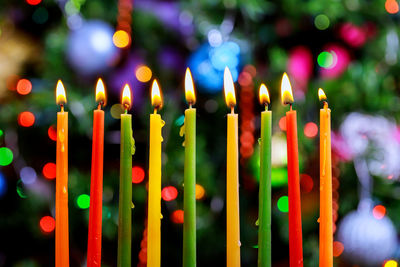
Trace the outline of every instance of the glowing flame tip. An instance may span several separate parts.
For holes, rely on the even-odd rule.
[[[151,90],[151,101],[154,108],[159,110],[160,109],[162,108],[163,102],[161,93],[159,85],[157,80],[155,79],[154,79]]]
[[[270,103],[270,99],[268,90],[265,84],[263,82],[260,86],[259,91],[259,100],[260,104],[265,105]]]
[[[325,93],[322,88],[319,88],[318,93],[319,101],[326,101],[327,99],[327,97]]]
[[[131,105],[131,90],[128,84],[125,84],[124,88],[123,89],[121,103],[126,109],[130,109]]]
[[[96,85],[96,102],[100,103],[104,106],[106,102],[105,87],[103,82],[101,78],[99,78]]]
[[[294,101],[292,89],[288,75],[287,76],[286,71],[283,75],[282,79],[281,88],[281,96],[282,104],[284,105],[293,104]]]
[[[60,105],[65,105],[63,104],[67,103],[66,94],[64,86],[61,80],[58,80],[56,88],[56,103]]]
[[[230,71],[228,67],[225,67],[224,74],[224,84],[225,100],[228,107],[234,107],[236,104],[235,89],[233,79]]]
[[[191,72],[189,68],[186,69],[185,78],[185,97],[187,102],[192,105],[195,104],[196,100],[195,92],[194,89],[194,85],[192,76]]]

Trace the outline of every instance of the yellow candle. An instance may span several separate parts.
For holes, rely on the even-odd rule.
[[[64,105],[67,101],[64,87],[61,81],[57,81],[56,98],[57,102],[61,107],[61,111],[57,113],[57,126],[56,171],[56,216],[55,239],[55,248],[56,254],[55,258],[56,262],[55,267],[69,267],[69,238],[68,215],[68,112],[64,112]]]
[[[320,111],[320,221],[319,219],[320,227],[319,261],[319,267],[333,267],[333,231],[332,224],[333,226],[332,205],[332,178],[331,155],[331,111],[328,107],[327,99],[325,94],[322,89],[319,89],[318,93],[320,101],[324,101],[324,107]]]
[[[226,66],[224,73],[224,86],[225,98],[227,106],[231,108],[231,113],[227,115],[227,156],[226,189],[227,221],[227,227],[226,231],[227,241],[227,267],[235,267],[240,266],[240,233],[239,210],[239,174],[238,161],[238,115],[234,113],[234,108],[236,104],[235,91],[233,80],[229,70]]]
[[[157,80],[154,80],[152,87],[152,104],[154,108],[154,114],[150,114],[150,134],[149,163],[148,206],[148,215],[147,262],[147,267],[160,267],[161,242],[161,166],[161,154],[162,134],[161,129],[164,123],[161,118],[160,114],[156,112],[161,109],[163,103],[159,87]]]

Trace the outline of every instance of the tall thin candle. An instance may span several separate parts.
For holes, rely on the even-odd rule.
[[[87,267],[92,267],[101,266],[101,255],[102,233],[102,210],[103,178],[103,164],[104,142],[104,111],[100,108],[105,105],[106,98],[104,85],[102,80],[99,79],[96,86],[96,102],[98,102],[98,108],[94,110],[93,125],[92,152],[91,180],[90,195],[89,225],[88,232]]]
[[[319,261],[319,267],[333,267],[333,228],[332,205],[332,177],[331,154],[331,111],[328,106],[327,98],[323,90],[319,89],[318,93],[320,102],[323,101],[323,107],[320,111],[320,218],[319,222],[320,228]]]
[[[289,209],[289,249],[290,267],[303,267],[303,262],[302,235],[301,205],[299,175],[298,143],[297,130],[297,118],[296,111],[292,110],[292,105],[294,101],[291,85],[288,77],[286,73],[284,73],[281,86],[282,102],[285,105],[290,105],[290,110],[286,114],[287,149],[288,169],[288,187]]]
[[[185,150],[184,173],[184,214],[183,237],[183,267],[196,267],[196,201],[195,197],[196,175],[196,109],[191,106],[195,104],[196,99],[195,96],[193,80],[189,68],[187,68],[185,78],[185,92],[186,100],[189,104],[189,108],[185,110]]]
[[[258,267],[271,267],[271,141],[272,119],[272,112],[267,108],[270,101],[267,87],[262,83],[259,90],[259,103],[265,106],[265,110],[261,114],[261,132],[260,155],[260,171],[259,194],[259,222],[258,245]]]
[[[227,153],[226,186],[227,193],[226,191],[227,219],[226,229],[227,247],[227,267],[236,267],[240,266],[240,230],[239,207],[239,176],[238,153],[238,115],[234,113],[234,109],[236,102],[234,83],[229,69],[226,66],[224,73],[224,88],[226,104],[231,109],[231,113],[227,115]]]
[[[154,108],[154,113],[150,115],[150,131],[149,164],[148,205],[148,227],[147,234],[148,232],[147,245],[147,267],[160,267],[161,263],[161,169],[162,165],[161,164],[162,128],[164,123],[161,118],[160,114],[156,114],[158,110],[160,110],[163,104],[160,89],[157,80],[154,80],[152,86],[152,104]]]
[[[131,106],[131,91],[128,85],[125,85],[122,96],[122,104],[125,109],[125,114],[121,114],[121,136],[120,159],[120,179],[119,202],[118,240],[118,256],[117,267],[124,267],[131,266],[131,227],[132,183],[132,156],[134,153],[134,141],[132,135],[132,115],[127,113]]]
[[[64,87],[60,79],[57,84],[56,93],[56,101],[61,107],[61,111],[57,113],[57,123],[56,172],[56,215],[55,238],[55,248],[56,252],[55,261],[55,267],[69,267],[69,237],[68,214],[68,112],[64,112],[64,106],[67,101]]]

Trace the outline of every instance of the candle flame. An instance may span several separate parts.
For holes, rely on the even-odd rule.
[[[189,68],[186,69],[185,80],[185,94],[186,100],[190,105],[195,104],[196,100],[196,96],[195,95],[193,79]]]
[[[319,88],[318,92],[319,100],[320,101],[326,101],[327,99],[327,97],[325,93],[322,88]]]
[[[56,88],[56,103],[59,105],[65,105],[63,104],[67,103],[66,94],[64,86],[61,80],[58,80]]]
[[[131,90],[128,84],[125,84],[124,88],[123,89],[121,102],[125,109],[130,109],[131,105]]]
[[[263,82],[260,86],[259,91],[259,100],[260,104],[265,105],[270,103],[270,99],[267,87],[266,86]]]
[[[161,94],[159,85],[156,79],[154,79],[151,90],[151,100],[153,107],[157,109],[161,109],[163,102]]]
[[[235,89],[233,79],[230,71],[228,67],[225,67],[224,74],[224,84],[225,100],[228,107],[234,107],[236,104]]]
[[[96,102],[102,103],[103,107],[104,106],[106,102],[105,87],[103,82],[101,78],[99,78],[96,85]]]
[[[292,89],[288,75],[285,73],[284,73],[282,78],[281,89],[281,96],[282,104],[285,105],[289,104],[293,104],[294,100],[293,96]]]

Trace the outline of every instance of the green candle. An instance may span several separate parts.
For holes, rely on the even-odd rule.
[[[195,102],[194,86],[189,68],[187,69],[185,79],[185,91],[186,99],[190,106],[190,108],[185,110],[185,121],[184,125],[185,129],[185,150],[184,173],[184,214],[183,237],[183,267],[192,267],[196,266],[196,201],[195,197],[196,175],[196,109],[192,108],[192,106]]]
[[[260,103],[265,105],[266,110],[261,113],[261,131],[260,154],[260,170],[259,193],[259,223],[258,246],[258,267],[271,267],[271,130],[272,126],[271,119],[272,112],[268,111],[269,95],[266,87],[263,83],[260,88]]]
[[[132,156],[134,153],[134,141],[132,137],[132,115],[127,114],[127,110],[130,106],[130,90],[128,85],[125,85],[122,99],[122,103],[125,107],[125,114],[121,114],[121,139],[120,162],[120,180],[119,203],[118,239],[118,258],[117,267],[126,267],[131,266],[131,231],[132,185]]]

